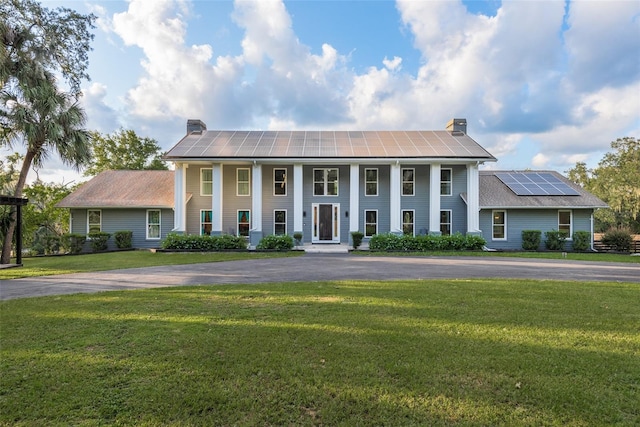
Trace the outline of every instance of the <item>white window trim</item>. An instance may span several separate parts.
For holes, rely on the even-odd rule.
[[[288,227],[287,229],[288,214],[287,209],[274,209],[273,214],[273,234],[276,235],[276,212],[279,211],[284,211],[285,215],[284,227],[285,231],[285,235],[289,233],[287,233]]]
[[[288,175],[287,168],[274,168],[273,171],[273,180],[274,186],[272,190],[273,190],[273,196],[276,197],[286,197],[288,192],[288,188],[287,175]],[[284,194],[276,194],[275,189],[275,185],[279,183],[284,183]],[[276,171],[284,171],[284,181],[276,181]]]
[[[146,212],[146,239],[149,240],[159,240],[161,239],[162,231],[162,214],[160,209],[147,209]],[[151,212],[158,212],[158,219],[159,221],[157,225],[158,225],[158,237],[150,237],[149,232],[150,226],[156,224],[151,224],[149,221],[149,213]]]
[[[403,234],[404,232],[404,225],[409,223],[404,223],[404,216],[405,212],[412,212],[412,222],[413,236],[415,236],[416,229],[415,224],[415,209],[402,209],[401,212],[401,223]]]
[[[312,192],[313,196],[318,197],[338,197],[339,195],[340,173],[339,168],[314,168],[312,177],[313,181],[313,188]],[[328,171],[335,170],[336,172],[336,195],[327,194],[328,190]],[[323,176],[323,184],[324,194],[319,195],[315,194],[315,184],[319,182],[315,180],[315,171],[320,170],[324,171]]]
[[[449,221],[448,223],[444,223],[440,221],[439,225],[440,224],[439,228],[441,231],[443,223],[444,224],[449,224],[449,235],[453,234],[453,221],[452,210],[450,209],[442,209],[440,210],[440,214],[443,212],[449,212]]]
[[[453,169],[451,168],[441,168],[441,173],[440,171],[441,177],[440,184],[441,192],[440,190],[441,196],[452,196],[453,194]],[[447,194],[442,193],[442,183],[445,183],[443,182],[448,182],[449,184],[449,193]],[[449,175],[450,179],[449,181],[444,181],[442,179],[442,172],[444,171],[449,171]]]
[[[508,240],[507,235],[507,211],[503,209],[499,209],[497,210],[493,210],[492,213],[492,241],[504,241]],[[502,238],[496,238],[494,234],[494,228],[496,225],[500,225],[504,227],[504,237]],[[496,212],[501,212],[503,213],[504,223],[502,224],[496,224],[494,221]]]
[[[200,168],[200,173],[199,171],[200,177],[200,195],[203,196],[212,196],[213,194],[213,169],[211,168]],[[204,170],[208,170],[212,172],[211,173],[212,180],[210,181],[211,185],[211,192],[210,194],[206,193],[203,191],[203,187],[205,183],[209,183],[209,181],[204,181],[202,175]]]
[[[101,233],[102,229],[102,210],[100,209],[87,209],[86,227],[86,231],[88,235],[90,232],[90,226],[89,219],[90,217],[89,212],[95,211],[93,212],[99,212],[100,218],[100,222],[99,224],[100,230],[99,230]]]
[[[573,232],[573,210],[565,209],[561,209],[563,210],[558,210],[557,218],[558,224],[558,230],[560,230],[560,213],[564,212],[568,212],[569,214],[569,222],[570,220],[569,227],[569,233],[567,237],[567,240],[572,240]]]
[[[379,172],[378,168],[365,168],[364,173],[364,193],[365,197],[374,197],[378,196],[379,182]],[[372,170],[376,172],[376,178],[375,182],[376,188],[375,194],[367,194],[367,185],[368,183],[372,183],[375,181],[368,181],[367,178],[367,171],[369,171]]]
[[[401,168],[401,196],[406,196],[408,197],[415,196],[416,179],[416,175],[415,168]],[[410,170],[413,172],[412,175],[413,178],[412,181],[405,181],[404,178],[404,173],[402,173],[406,170]],[[409,182],[413,183],[412,184],[412,193],[410,194],[405,194],[404,191],[404,184]]]
[[[241,197],[250,197],[251,195],[251,169],[249,168],[236,168],[236,196]],[[248,180],[246,181],[240,181],[239,178],[239,173],[242,169],[247,171]],[[240,194],[239,189],[239,184],[242,183],[246,183],[247,185],[247,194]]]
[[[378,210],[376,209],[367,209],[365,210],[364,211],[364,227],[365,235],[364,237],[368,238],[372,237],[377,234],[378,234],[378,227],[379,223]],[[371,212],[372,211],[376,213],[375,231],[377,231],[373,234],[369,235],[366,233],[367,229],[367,212]]]
[[[248,212],[248,222],[249,226],[248,235],[242,237],[246,237],[248,238],[250,237],[251,229],[251,210],[249,209],[237,209],[236,214],[236,236],[241,236],[239,229],[240,224],[245,224],[239,222],[239,212]]]
[[[210,224],[211,226],[212,231],[213,229],[213,210],[211,209],[200,209],[199,226],[200,224],[200,235],[204,235],[203,230],[203,225],[206,224]],[[203,222],[203,212],[211,212],[211,223]]]

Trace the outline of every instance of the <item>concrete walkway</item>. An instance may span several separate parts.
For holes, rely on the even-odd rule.
[[[182,285],[259,283],[305,281],[344,280],[442,279],[465,278],[519,278],[582,281],[615,281],[640,283],[640,264],[586,262],[581,261],[529,259],[493,257],[395,257],[322,254],[307,254],[299,257],[248,260],[173,266],[152,267],[7,280],[0,280],[0,300],[51,295],[165,287]]]

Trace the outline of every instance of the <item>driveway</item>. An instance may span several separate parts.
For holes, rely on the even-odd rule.
[[[640,283],[640,264],[635,264],[491,257],[384,257],[349,255],[308,254],[298,257],[250,260],[184,265],[141,268],[7,280],[0,280],[0,300],[51,295],[165,287],[185,285],[259,283],[303,281],[347,280],[439,279],[468,278],[517,278],[580,281],[615,281]]]

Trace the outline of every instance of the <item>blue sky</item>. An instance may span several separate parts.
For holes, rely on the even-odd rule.
[[[167,150],[184,135],[187,118],[201,118],[210,129],[443,129],[450,118],[467,118],[468,134],[499,159],[490,169],[551,169],[564,172],[580,160],[594,167],[616,137],[640,136],[640,1],[395,1],[205,1],[168,0],[90,1],[43,1],[46,7],[64,6],[99,16],[90,61],[91,80],[83,85],[89,128],[108,134],[122,127],[157,140]],[[69,182],[80,178],[53,159],[39,173],[41,180]]]

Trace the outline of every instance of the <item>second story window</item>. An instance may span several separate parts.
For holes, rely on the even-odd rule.
[[[365,196],[378,196],[378,169],[365,169]]]
[[[448,196],[452,195],[452,169],[441,169],[441,195]]]
[[[203,196],[208,196],[212,195],[212,169],[208,168],[201,168],[200,171],[200,194]]]
[[[273,191],[274,196],[287,196],[287,184],[286,169],[278,169],[280,168],[272,170],[274,171],[274,193]]]
[[[402,196],[413,196],[414,194],[415,173],[415,169],[411,168],[406,168],[401,170],[402,180]]]
[[[338,182],[339,174],[337,168],[328,168],[324,169],[313,169],[314,189],[314,196],[338,196]]]
[[[237,196],[250,196],[250,168],[237,168]]]

